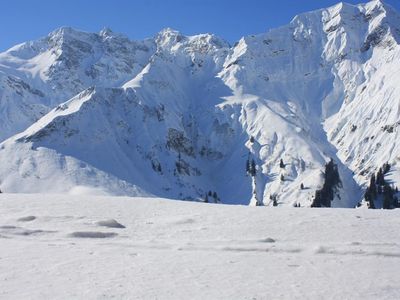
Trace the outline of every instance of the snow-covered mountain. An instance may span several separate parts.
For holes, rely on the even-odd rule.
[[[1,129],[5,128],[0,135],[3,139],[20,131],[32,124],[32,118],[37,119],[52,108],[74,96],[90,86],[112,87],[121,85],[141,71],[154,52],[155,42],[151,39],[138,42],[130,40],[107,29],[102,30],[99,34],[82,32],[66,27],[54,31],[46,37],[39,40],[20,44],[0,54],[0,73],[1,85],[0,94],[1,104],[4,110],[1,120]],[[8,103],[17,101],[22,103]],[[19,116],[16,121],[14,115]]]
[[[0,55],[0,72],[1,126],[3,138],[15,134],[1,144],[0,169],[1,189],[11,192],[36,192],[101,193],[119,195],[151,195],[179,199],[204,199],[209,190],[224,203],[255,203],[291,205],[298,204],[309,206],[316,189],[321,188],[325,163],[331,158],[337,163],[342,183],[332,204],[341,207],[353,207],[362,197],[362,188],[372,174],[387,161],[392,165],[390,177],[394,185],[400,177],[396,165],[400,155],[398,129],[400,112],[398,83],[400,67],[400,14],[380,0],[358,5],[341,4],[296,16],[290,24],[263,34],[242,38],[234,47],[214,35],[185,36],[171,29],[165,29],[152,39],[134,42],[107,29],[95,35],[63,27],[38,41],[21,44]],[[249,176],[246,167],[248,161],[255,162],[256,176]]]

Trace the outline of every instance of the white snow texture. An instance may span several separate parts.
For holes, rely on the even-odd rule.
[[[218,299],[338,299],[400,299],[399,279],[400,248],[398,230],[400,210],[278,208],[219,205],[152,199],[118,197],[5,194],[1,194],[0,246],[0,299]],[[106,224],[121,223],[125,228],[106,227],[99,225],[100,220]]]

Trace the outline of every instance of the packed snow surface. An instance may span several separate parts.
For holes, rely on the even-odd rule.
[[[255,299],[400,299],[400,289],[398,279],[400,260],[400,241],[398,230],[400,211],[296,208],[297,209],[219,205],[171,201],[165,199],[87,196],[66,196],[47,194],[26,195],[22,194],[0,194],[0,201],[0,299]]]

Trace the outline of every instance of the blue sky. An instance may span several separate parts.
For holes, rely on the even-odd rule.
[[[2,1],[0,12],[0,52],[16,44],[29,40],[33,40],[46,35],[53,30],[62,26],[69,26],[86,31],[97,32],[104,27],[108,27],[117,32],[123,33],[133,39],[140,39],[153,36],[164,27],[171,27],[178,30],[187,35],[208,32],[214,33],[232,43],[244,35],[260,33],[272,28],[288,23],[296,14],[336,4],[339,0],[62,0],[13,0],[11,1]],[[390,4],[400,11],[400,0],[385,0]],[[348,0],[347,3],[358,3],[363,1]]]

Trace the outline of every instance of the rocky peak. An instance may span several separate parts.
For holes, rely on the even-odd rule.
[[[170,49],[176,45],[177,44],[182,42],[186,40],[187,38],[179,32],[173,29],[169,28],[165,28],[158,33],[155,39],[157,44],[160,48]]]

